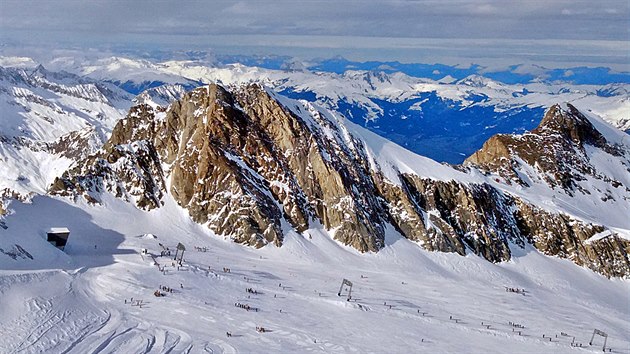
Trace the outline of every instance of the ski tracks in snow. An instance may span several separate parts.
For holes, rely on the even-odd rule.
[[[114,353],[190,353],[202,351],[213,353],[235,353],[234,348],[222,340],[193,343],[191,336],[180,330],[164,326],[156,326],[146,321],[140,320],[131,314],[121,312],[114,306],[108,306],[95,300],[94,293],[98,277],[92,278],[90,272],[79,272],[51,271],[0,277],[0,287],[4,304],[13,307],[13,313],[3,313],[0,317],[0,352],[5,353]],[[37,297],[21,298],[21,286],[32,286],[36,282],[42,289]]]

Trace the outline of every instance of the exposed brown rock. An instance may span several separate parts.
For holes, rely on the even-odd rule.
[[[47,144],[48,148],[48,151],[76,161],[80,160],[95,152],[94,146],[100,146],[102,143],[98,137],[94,127],[90,127],[79,131],[74,131],[59,138],[53,142]]]
[[[239,242],[259,247],[269,242],[281,245],[281,220],[283,216],[298,233],[307,229],[311,218],[317,218],[327,228],[336,229],[335,238],[362,251],[375,251],[382,247],[384,230],[379,201],[368,191],[374,189],[366,166],[349,151],[340,150],[325,139],[320,132],[309,129],[304,121],[281,105],[258,86],[244,87],[236,93],[237,104],[233,95],[220,86],[212,85],[187,93],[183,99],[175,103],[163,114],[146,105],[135,106],[126,118],[120,121],[97,159],[87,159],[83,166],[52,184],[51,193],[63,194],[65,190],[84,191],[108,189],[118,196],[127,194],[118,184],[103,188],[90,176],[111,175],[111,165],[123,157],[125,149],[119,147],[141,141],[150,157],[154,151],[162,160],[132,161],[139,170],[149,170],[165,167],[170,178],[170,192],[178,203],[188,210],[194,221],[207,224],[216,234],[229,236]],[[159,207],[164,183],[156,183],[143,173],[130,187],[152,193],[157,186],[160,191],[151,202],[141,199],[143,208]],[[118,176],[128,182],[132,176]]]
[[[517,200],[518,208],[516,214],[518,224],[523,233],[536,248],[546,254],[569,259],[579,265],[584,266],[610,277],[627,277],[630,273],[630,241],[615,236],[607,237],[591,243],[586,242],[590,237],[605,230],[603,226],[583,223],[562,214],[553,214]]]
[[[583,180],[585,176],[592,176],[599,179],[606,180],[606,176],[601,175],[591,164],[584,150],[586,144],[599,148],[614,156],[620,156],[624,153],[617,147],[607,142],[603,135],[597,131],[587,118],[573,106],[567,103],[567,108],[563,109],[560,105],[555,105],[549,108],[539,126],[529,133],[521,135],[510,135],[500,134],[492,137],[485,143],[482,148],[465,160],[464,165],[473,166],[485,171],[497,173],[507,181],[527,186],[531,183],[526,177],[533,179],[541,179],[550,186],[563,188],[568,194],[572,194],[576,191],[587,193],[576,182]],[[535,176],[528,175],[522,168],[522,162],[538,172]]]
[[[439,181],[401,173],[398,181],[389,181],[369,163],[363,143],[343,132],[330,119],[315,111],[299,116],[306,107],[286,107],[257,84],[227,90],[216,84],[191,91],[165,109],[142,104],[133,107],[126,118],[120,121],[102,150],[84,159],[50,186],[51,194],[80,195],[98,203],[100,192],[108,191],[119,197],[134,201],[142,209],[160,208],[164,194],[170,194],[179,205],[187,210],[193,220],[237,242],[257,247],[271,243],[280,246],[286,226],[302,233],[315,221],[334,232],[334,238],[363,252],[376,251],[383,247],[386,224],[390,223],[405,237],[432,251],[455,252],[463,255],[471,251],[492,262],[510,260],[510,247],[522,247],[529,242],[546,254],[567,258],[608,276],[629,276],[628,241],[610,238],[590,243],[585,242],[604,227],[583,223],[564,215],[547,212],[486,184],[467,184],[455,181]],[[614,150],[583,116],[557,108],[549,110],[538,129],[522,136],[501,135],[491,138],[481,150],[467,160],[468,165],[501,175],[523,185],[527,185],[520,172],[521,163],[537,166],[548,183],[573,191],[580,173],[597,175],[581,152],[586,144]],[[558,162],[571,158],[571,168]]]

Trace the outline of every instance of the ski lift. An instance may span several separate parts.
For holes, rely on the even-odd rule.
[[[338,296],[342,296],[341,294],[344,287],[345,284],[348,288],[347,301],[350,301],[351,297],[352,286],[353,286],[352,282],[344,278],[342,281],[338,294]]]
[[[178,243],[176,247],[176,251],[175,255],[174,260],[180,264],[182,263],[183,259],[183,255],[185,250],[186,250],[185,246],[181,243]]]

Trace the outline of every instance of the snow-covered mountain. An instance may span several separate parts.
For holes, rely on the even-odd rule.
[[[471,170],[458,170],[410,153],[348,121],[323,107],[304,101],[294,101],[252,84],[234,87],[229,91],[216,84],[194,90],[166,108],[142,104],[133,107],[127,117],[119,122],[102,150],[82,160],[52,184],[51,193],[64,196],[85,196],[88,201],[99,203],[105,191],[133,202],[140,208],[150,210],[161,208],[168,193],[198,223],[207,225],[215,234],[226,236],[237,242],[259,247],[272,243],[280,247],[286,230],[303,232],[315,223],[334,233],[334,239],[363,251],[378,251],[384,247],[386,229],[393,228],[406,238],[419,242],[425,249],[464,254],[471,251],[495,263],[511,259],[511,248],[531,243],[545,253],[565,257],[609,276],[630,276],[630,227],[625,216],[630,204],[630,150],[623,140],[624,133],[613,134],[615,128],[608,128],[609,138],[605,137],[573,106],[549,108],[540,126],[527,135],[525,142],[494,144],[492,139],[468,161]],[[572,205],[576,202],[595,204],[582,214],[562,204]],[[558,199],[551,209],[545,203]],[[596,237],[608,231],[608,238]]]
[[[107,190],[148,210],[161,206],[163,196],[171,192],[197,223],[207,223],[215,232],[258,247],[270,242],[280,245],[286,224],[301,232],[314,220],[335,233],[337,239],[362,251],[377,251],[383,247],[385,230],[390,224],[407,237],[423,243],[427,249],[463,253],[469,248],[493,262],[510,259],[509,243],[534,243],[533,225],[519,225],[528,217],[541,218],[540,213],[565,213],[569,218],[560,224],[574,225],[579,221],[596,226],[586,233],[566,226],[556,228],[554,237],[570,235],[582,242],[598,232],[611,228],[624,237],[630,229],[622,217],[627,206],[626,173],[628,167],[626,134],[606,127],[611,144],[603,136],[596,138],[595,151],[562,135],[555,144],[547,145],[561,128],[543,129],[546,123],[527,135],[543,143],[521,143],[527,148],[493,147],[500,136],[488,140],[485,147],[468,160],[466,174],[426,159],[401,164],[388,162],[395,156],[410,155],[398,148],[385,157],[385,162],[370,161],[380,154],[382,142],[370,149],[360,137],[366,133],[353,124],[352,112],[343,113],[345,104],[363,108],[362,121],[386,121],[381,105],[407,104],[407,115],[439,102],[450,102],[447,110],[473,113],[478,109],[536,112],[524,97],[535,97],[538,103],[555,98],[569,98],[582,104],[597,97],[622,106],[628,103],[624,85],[589,90],[555,88],[556,93],[548,93],[552,86],[540,83],[519,89],[474,75],[449,85],[399,74],[349,71],[341,75],[303,71],[278,71],[234,65],[218,68],[202,67],[193,62],[166,62],[158,64],[122,58],[110,58],[79,64],[62,57],[49,64],[77,72],[82,76],[65,71],[53,72],[24,60],[12,60],[20,67],[3,69],[3,93],[7,117],[3,127],[4,197],[26,198],[32,193],[44,194],[51,185],[55,193],[85,194],[91,202],[100,200],[99,193]],[[194,98],[184,93],[189,87],[214,80],[228,86],[228,90],[211,83],[216,99],[236,113],[246,110],[242,118],[233,112],[217,122],[203,88],[194,92]],[[274,141],[253,156],[251,151],[236,151],[231,137],[218,144],[207,162],[207,136],[224,135],[228,125],[235,135],[253,139],[238,143],[238,149],[255,146],[257,141]],[[215,199],[226,182],[222,173],[215,171],[198,172],[199,160],[216,167],[218,157],[239,192]],[[600,212],[606,207],[580,212],[570,202],[588,193],[595,201],[617,204],[618,213]],[[609,275],[627,275],[627,259],[622,270],[604,270],[607,260],[592,262],[592,256],[576,261]],[[467,221],[460,221],[463,211],[455,211],[462,195],[480,214]],[[588,122],[575,106],[563,110],[554,105],[548,113],[561,111],[570,126],[576,113]],[[422,194],[446,189],[454,201],[428,200]],[[276,122],[278,112],[284,112],[288,132],[268,131]],[[135,98],[123,89],[131,83],[149,87]],[[194,146],[178,146],[183,133],[196,138]],[[601,150],[614,157],[614,163],[606,165],[606,158],[588,158]],[[254,83],[264,85],[266,91],[257,93],[245,88]],[[326,166],[325,171],[338,171],[337,177],[316,170],[311,165]],[[513,212],[522,201],[537,208]],[[129,114],[114,127],[126,107],[133,106]],[[313,162],[314,152],[306,148],[314,144],[321,156]],[[538,190],[537,180],[548,181],[557,179]],[[421,174],[407,166],[426,165]],[[431,181],[436,170],[446,175]],[[221,179],[211,188],[206,180]],[[408,120],[402,112],[395,120]],[[246,211],[240,216],[233,216],[241,208]],[[196,119],[207,115],[201,126]],[[95,151],[108,138],[103,150]],[[290,99],[311,95],[310,99]],[[54,179],[69,169],[62,179]],[[456,180],[456,185],[440,184]],[[331,180],[339,184],[331,188]],[[427,93],[433,97],[421,99]]]
[[[50,72],[40,65],[33,68],[0,68],[0,161],[0,194],[16,197],[25,197],[32,193],[44,194],[50,182],[71,165],[74,160],[98,149],[108,137],[115,122],[122,118],[130,106],[133,96],[113,85],[77,76],[66,72]]]
[[[627,295],[630,272],[630,143],[627,134],[607,122],[628,103],[625,85],[563,89],[549,94],[550,84],[536,83],[514,96],[513,87],[477,77],[449,84],[411,78],[404,75],[363,72],[337,74],[268,70],[239,66],[208,68],[192,63],[107,60],[96,66],[59,59],[53,73],[27,60],[4,60],[19,66],[1,69],[0,185],[5,191],[0,210],[0,346],[2,352],[83,352],[97,350],[115,352],[275,352],[279,351],[366,352],[388,347],[390,352],[429,351],[493,351],[572,352],[578,344],[595,349],[587,344],[594,327],[607,331],[614,352],[630,351]],[[532,131],[494,136],[460,166],[445,165],[410,151],[364,128],[399,115],[404,106],[408,115],[419,111],[429,114],[437,101],[471,115],[476,110],[538,112]],[[46,228],[68,226],[72,235],[64,253],[46,242]],[[181,266],[166,255],[180,242],[188,247]],[[350,301],[337,295],[343,277],[355,283]],[[566,98],[573,103],[555,104],[552,98]]]
[[[474,74],[459,80],[436,80],[412,77],[399,72],[387,73],[380,71],[346,71],[342,73],[316,72],[305,70],[274,70],[237,64],[217,66],[211,66],[195,61],[168,61],[156,63],[150,61],[113,57],[78,63],[74,58],[58,58],[45,64],[53,70],[66,70],[82,76],[114,83],[135,95],[145,89],[165,85],[179,84],[188,89],[204,84],[217,82],[225,85],[257,82],[273,88],[277,92],[298,99],[304,99],[321,104],[344,115],[351,120],[417,153],[443,162],[460,163],[477,149],[491,136],[498,133],[522,133],[536,127],[539,117],[545,109],[558,102],[569,102],[582,111],[591,111],[622,130],[630,130],[629,84],[589,85],[536,81],[525,84],[505,84]]]

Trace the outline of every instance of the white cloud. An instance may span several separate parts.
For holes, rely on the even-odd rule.
[[[480,14],[497,14],[500,12],[499,8],[487,3],[484,4],[477,5],[473,5],[471,8],[473,13]]]
[[[561,14],[566,16],[581,15],[587,14],[589,12],[585,9],[572,9],[564,8],[563,10],[562,8]]]
[[[448,1],[426,0],[268,0],[234,1],[172,0],[96,1],[55,0],[44,1],[0,0],[0,44],[31,45],[101,46],[107,48],[141,46],[149,48],[185,48],[232,47],[236,50],[258,47],[328,48],[319,56],[330,56],[341,53],[343,49],[386,49],[392,59],[402,59],[392,50],[406,51],[408,56],[430,55],[416,51],[437,49],[445,57],[467,56],[467,50],[486,57],[508,57],[563,56],[590,57],[593,62],[619,61],[619,52],[628,49],[628,23],[630,19],[630,6],[627,0],[460,0]],[[600,41],[605,48],[611,47],[607,43],[615,43],[616,48],[608,56],[591,43]],[[546,44],[551,39],[561,50]],[[573,54],[567,43],[574,43]]]

